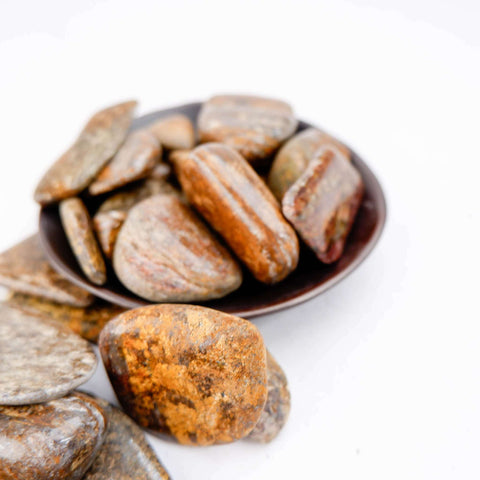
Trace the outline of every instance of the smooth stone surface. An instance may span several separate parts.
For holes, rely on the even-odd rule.
[[[137,102],[129,101],[105,109],[96,113],[88,122],[73,145],[58,159],[46,173],[39,183],[35,192],[35,200],[43,205],[55,202],[76,195],[86,188],[114,155],[125,139],[132,120],[133,115]]]
[[[216,239],[208,229],[176,195],[160,194],[143,201],[131,209],[118,235],[114,250],[113,264],[116,275],[127,288],[141,297],[154,302],[188,302],[222,297],[240,286],[242,279],[241,270],[228,251]]]
[[[256,279],[265,283],[276,283],[283,279],[296,268],[298,262],[299,248],[297,236],[292,228],[284,218],[277,202],[265,184],[247,162],[234,149],[222,144],[211,143],[200,146],[188,153],[182,153],[172,157],[177,177],[188,200],[224,239],[236,255],[249,269]]]
[[[107,430],[104,442],[91,467],[81,480],[167,480],[171,478],[148,443],[141,428],[134,423],[127,415],[104,400],[96,399],[107,417]]]
[[[231,442],[244,437],[254,428],[260,418],[267,399],[266,349],[258,329],[248,321],[213,310],[198,306],[165,304],[144,307],[126,312],[107,324],[100,336],[99,346],[105,366],[118,398],[127,413],[141,425],[158,432],[173,435],[180,443],[194,445],[206,445]]]
[[[93,374],[97,364],[95,353],[89,343],[66,327],[56,322],[28,314],[0,303],[0,405],[21,405],[44,402],[63,396],[88,380]]]
[[[285,193],[295,182],[305,170],[319,148],[325,146],[332,146],[336,147],[348,158],[350,158],[350,152],[348,148],[336,139],[320,129],[314,128],[309,128],[297,134],[285,143],[276,155],[269,173],[267,182],[269,187],[280,202]]]
[[[256,164],[269,157],[278,149],[282,142],[295,133],[298,123],[290,106],[282,101],[260,97],[237,95],[214,96],[203,105],[198,118],[198,129],[201,142],[219,142],[227,145],[235,149],[251,163]]]
[[[179,114],[162,118],[148,126],[148,129],[161,144],[165,148],[171,150],[192,149],[195,145],[195,132],[193,124],[187,116]]]
[[[125,309],[97,299],[90,307],[75,307],[51,302],[40,298],[17,293],[14,293],[4,302],[9,306],[23,311],[29,314],[57,321],[67,326],[74,332],[89,341],[96,343],[100,332],[107,322],[116,316],[125,311]]]
[[[60,204],[59,211],[63,227],[73,252],[78,262],[88,279],[96,285],[103,285],[106,281],[106,268],[105,263],[92,227],[90,216],[84,204],[78,197],[63,200]]]
[[[322,147],[316,154],[304,172],[286,193],[282,201],[282,207],[285,217],[291,222],[306,244],[310,246],[320,260],[325,263],[331,263],[337,261],[342,255],[347,237],[351,229],[362,199],[364,188],[362,179],[359,173],[344,154],[335,147]]]
[[[268,395],[266,404],[259,420],[255,427],[250,433],[247,438],[262,443],[267,443],[273,440],[281,430],[285,424],[288,418],[290,410],[290,394],[286,376],[282,369],[271,354],[267,350],[267,381]]]
[[[33,235],[0,255],[0,284],[10,289],[27,294],[45,298],[52,301],[82,307],[90,305],[94,298],[89,292],[75,285],[55,271],[50,265],[42,249],[38,235]]]
[[[98,175],[96,179],[89,187],[90,194],[96,195],[110,191],[129,183],[147,177],[161,158],[162,148],[157,139],[150,133],[146,130],[137,130],[130,134],[113,158]]]
[[[101,409],[94,400],[80,393],[76,393],[44,404],[16,407],[0,407],[0,479],[5,480],[80,480],[93,461],[102,443],[106,427],[106,419]]]
[[[127,216],[127,212],[123,210],[112,210],[104,212],[98,212],[93,218],[93,226],[100,246],[103,252],[108,259],[111,259],[113,255],[114,247],[118,234]]]

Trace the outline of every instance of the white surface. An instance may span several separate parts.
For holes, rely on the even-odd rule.
[[[263,446],[244,442],[209,448],[188,448],[150,438],[174,479],[277,479],[281,478],[362,479],[478,479],[480,475],[480,318],[478,305],[479,217],[480,5],[478,1],[365,0],[325,2],[290,1],[196,2],[124,1],[0,0],[0,163],[0,249],[6,248],[36,229],[37,208],[30,197],[43,171],[67,147],[89,115],[102,106],[133,96],[141,101],[140,112],[203,98],[217,92],[249,92],[280,97],[292,103],[299,116],[323,126],[341,137],[365,157],[385,187],[390,212],[384,238],[369,259],[347,280],[312,302],[254,321],[289,377],[293,401],[291,417],[284,431],[271,445]],[[87,386],[111,400],[114,396],[101,369]]]

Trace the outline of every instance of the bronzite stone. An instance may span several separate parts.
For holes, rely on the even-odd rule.
[[[190,149],[195,146],[195,132],[194,127],[189,118],[184,115],[179,114],[166,117],[158,120],[147,127],[148,129],[155,137],[159,141],[163,147],[169,150]]]
[[[50,401],[42,404],[13,407],[0,406],[0,479],[5,480],[80,480],[93,461],[102,444],[106,428],[106,419],[101,408],[92,398],[79,393],[75,393],[62,398]]]
[[[247,436],[260,419],[267,399],[266,352],[263,340],[257,328],[250,322],[221,312],[197,306],[164,304],[139,308],[125,313],[108,323],[100,335],[99,346],[105,366],[118,398],[127,413],[141,425],[154,431],[173,435],[181,444],[202,445],[231,442]]]
[[[93,301],[93,296],[88,292],[76,286],[56,272],[49,264],[41,246],[39,236],[35,235],[30,237],[6,251],[0,254],[0,285],[24,294],[38,296],[56,302],[68,304],[73,306],[84,307],[90,305]]]
[[[112,211],[98,212],[93,218],[93,226],[98,240],[103,252],[108,259],[112,259],[115,244],[118,234],[127,216],[127,211],[121,210],[110,210]]]

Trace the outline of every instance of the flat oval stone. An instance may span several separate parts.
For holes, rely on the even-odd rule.
[[[102,443],[106,427],[106,420],[101,409],[93,399],[79,393],[75,393],[43,404],[15,407],[0,407],[0,479],[7,480],[80,480],[93,461]]]
[[[288,418],[290,410],[290,394],[286,376],[282,369],[271,354],[267,350],[267,381],[268,395],[266,404],[259,420],[255,427],[248,436],[248,439],[263,443],[267,443],[273,440],[278,434],[285,424]]]
[[[45,402],[65,395],[87,381],[93,374],[97,364],[95,353],[89,343],[74,333],[68,328],[56,322],[28,314],[2,304],[0,308],[0,405],[21,405]]]
[[[350,153],[349,149],[333,137],[323,131],[316,128],[309,128],[297,134],[286,142],[275,156],[268,178],[268,185],[278,200],[281,201],[285,193],[295,182],[305,170],[319,148],[325,146],[333,146],[338,148],[344,156],[350,159]]]
[[[127,211],[121,210],[111,210],[104,212],[98,212],[93,218],[93,226],[98,240],[103,252],[108,259],[112,259],[114,247],[119,232],[127,216]]]
[[[84,204],[78,197],[63,200],[60,204],[59,210],[61,221],[70,245],[75,256],[82,270],[90,281],[97,285],[103,285],[106,281],[106,266],[93,230],[90,216]]]
[[[147,177],[154,168],[161,157],[162,149],[157,139],[150,133],[146,130],[138,130],[130,134],[113,158],[103,169],[99,174],[96,179],[89,187],[90,194],[96,195],[113,190],[131,182]]]
[[[104,442],[91,467],[82,479],[87,480],[167,480],[171,478],[149,445],[141,428],[136,425],[130,418],[118,409],[104,401],[96,399],[106,414],[108,426]]]
[[[283,101],[259,97],[236,95],[225,95],[223,96],[215,96],[203,104],[198,119],[199,136],[202,143],[209,142],[218,142],[223,143],[235,149],[249,161],[254,164],[271,156],[285,140],[295,133],[298,123],[293,114],[291,107]]]
[[[173,195],[157,195],[143,201],[131,209],[121,229],[115,244],[113,259],[114,270],[121,282],[130,290],[143,298],[155,302],[179,301],[186,302],[223,297],[240,286],[242,279],[241,270],[229,253],[216,239],[208,229],[180,199]]]
[[[73,145],[58,159],[46,173],[38,185],[35,192],[35,200],[43,205],[55,202],[76,195],[86,188],[114,155],[125,139],[132,120],[134,110],[138,102],[128,101],[108,108],[96,113],[88,122]]]
[[[163,147],[169,150],[186,149],[192,149],[195,145],[195,132],[194,127],[189,118],[184,115],[179,114],[166,117],[158,120],[147,127],[148,129],[155,137],[159,141]]]
[[[247,162],[235,150],[225,145],[212,143],[199,146],[190,152],[177,155],[172,157],[179,182],[188,200],[217,232],[222,236],[237,256],[249,269],[257,280],[267,283],[279,282],[297,267],[299,251],[298,240],[294,231],[284,218],[277,202],[265,184]]]
[[[30,237],[6,251],[0,254],[0,284],[10,289],[30,295],[41,297],[56,302],[82,307],[90,305],[94,298],[89,292],[73,284],[54,270],[50,265],[42,249],[38,234]]]
[[[141,425],[161,433],[172,434],[181,444],[204,445],[230,442],[245,437],[256,425],[261,415],[267,398],[266,375],[266,352],[262,337],[254,325],[242,319],[224,313],[198,306],[165,304],[139,308],[125,313],[108,323],[100,335],[99,346],[105,366],[118,398],[127,413]]]
[[[344,154],[335,147],[322,147],[315,155],[304,172],[285,194],[282,203],[283,212],[287,219],[291,222],[306,244],[310,246],[320,260],[325,263],[331,263],[339,259],[343,252],[346,239],[350,231],[362,199],[364,189],[362,180],[359,173]]]

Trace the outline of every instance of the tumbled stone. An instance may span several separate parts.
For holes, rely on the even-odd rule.
[[[189,118],[184,115],[178,114],[159,119],[147,127],[150,132],[154,135],[164,148],[169,150],[186,149],[192,149],[195,145],[195,132],[194,127]]]
[[[0,479],[8,480],[80,480],[93,461],[102,443],[106,427],[106,420],[101,409],[94,400],[80,393],[76,393],[43,404],[14,407],[0,407]]]
[[[350,153],[349,149],[336,139],[324,132],[316,128],[308,128],[293,137],[285,143],[276,155],[269,173],[268,180],[268,185],[278,200],[281,201],[285,193],[304,171],[318,149],[324,146],[332,146],[337,147],[346,158],[350,158]]]
[[[267,443],[271,441],[276,437],[287,421],[290,410],[290,393],[288,387],[287,379],[285,374],[272,355],[267,350],[267,381],[268,395],[266,404],[259,420],[255,427],[248,436],[249,439],[263,443]]]
[[[119,232],[127,216],[127,212],[122,210],[111,210],[104,212],[98,212],[93,218],[93,224],[96,235],[103,252],[108,259],[112,259],[114,247]]]
[[[98,175],[96,179],[89,187],[90,194],[96,195],[110,191],[137,180],[147,177],[160,159],[161,155],[162,149],[158,141],[152,134],[145,130],[139,130],[131,133],[110,162],[108,163]]]
[[[298,123],[294,116],[291,108],[287,103],[277,100],[251,96],[234,95],[214,96],[203,105],[198,118],[198,126],[201,143],[210,142],[218,142],[223,143],[235,149],[250,162],[256,164],[273,154],[283,142],[295,132]]]
[[[141,428],[136,425],[128,416],[104,400],[96,399],[105,413],[107,420],[107,429],[105,439],[92,465],[83,478],[85,480],[167,480],[171,478],[149,445]]]
[[[63,396],[88,380],[94,372],[97,362],[95,354],[89,343],[64,326],[56,322],[28,314],[1,303],[0,308],[0,405],[19,405],[43,402]]]
[[[257,280],[267,283],[279,282],[297,267],[299,251],[298,240],[292,228],[283,217],[278,204],[272,194],[250,165],[235,150],[225,145],[212,143],[199,146],[190,152],[177,155],[173,157],[177,177],[188,200],[225,240],[237,256],[249,269]]]
[[[43,205],[55,202],[76,195],[86,188],[113,156],[125,139],[132,120],[134,110],[137,104],[134,100],[113,106],[96,113],[89,121],[73,145],[54,163],[41,180],[35,192],[35,200]]]
[[[362,199],[364,188],[360,174],[351,163],[344,153],[334,147],[323,147],[315,155],[304,172],[285,194],[282,203],[284,215],[290,221],[307,245],[311,247],[319,259],[325,263],[331,263],[339,259],[343,252],[346,240],[352,226]]]
[[[100,285],[106,283],[106,266],[93,230],[90,216],[83,202],[77,197],[68,199],[61,201],[59,209],[61,221],[72,250],[82,270],[89,280],[95,284]]]
[[[242,279],[241,270],[229,253],[215,238],[209,230],[177,196],[160,194],[143,201],[131,209],[118,235],[114,250],[113,264],[116,275],[127,288],[141,297],[154,302],[177,301],[185,302],[223,297],[240,286]]]
[[[109,303],[96,299],[95,303],[88,307],[74,307],[67,305],[55,303],[39,298],[18,293],[14,293],[4,302],[9,306],[23,311],[29,314],[57,321],[67,326],[74,332],[86,339],[92,342],[97,342],[99,334],[102,329],[109,320],[123,312],[125,309]]]
[[[99,346],[105,366],[118,398],[127,413],[143,426],[158,432],[172,434],[181,444],[204,445],[229,442],[245,437],[256,425],[262,413],[267,397],[266,374],[266,352],[263,340],[257,328],[250,322],[221,312],[197,306],[164,304],[139,308],[125,313],[108,323],[100,335]]]
[[[55,271],[50,265],[42,249],[38,234],[30,237],[6,251],[0,254],[0,284],[10,289],[27,294],[45,298],[52,301],[82,307],[90,305],[93,301],[93,296],[85,290],[73,284]]]

